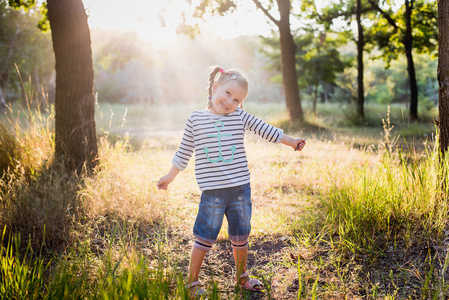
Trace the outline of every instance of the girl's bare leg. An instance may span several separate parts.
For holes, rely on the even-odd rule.
[[[233,248],[233,254],[235,262],[236,268],[236,274],[237,284],[245,284],[249,279],[250,278],[246,277],[240,279],[241,274],[245,273],[247,269],[247,264],[248,248],[242,249],[237,249]]]
[[[190,262],[189,269],[188,284],[192,283],[193,282],[198,281],[199,277],[199,272],[205,256],[206,252],[206,251],[193,247],[192,249]]]

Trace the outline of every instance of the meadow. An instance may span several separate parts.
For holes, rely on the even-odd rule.
[[[294,136],[307,137],[307,146],[299,153],[282,145],[270,144],[249,133],[246,137],[246,147],[252,179],[253,214],[248,266],[249,272],[265,283],[267,292],[263,294],[244,293],[235,287],[232,253],[225,224],[213,249],[206,257],[200,277],[207,291],[207,299],[445,299],[449,297],[447,235],[448,214],[446,160],[438,158],[436,129],[431,119],[438,114],[434,110],[420,111],[420,122],[407,122],[407,109],[401,105],[367,105],[365,122],[355,120],[350,107],[332,103],[320,105],[315,116],[306,105],[306,121],[302,124],[289,121],[282,103],[247,103],[244,109]],[[203,106],[182,104],[161,106],[111,105],[100,103],[97,108],[96,123],[99,136],[99,164],[93,174],[69,174],[52,158],[54,116],[51,106],[40,110],[12,107],[0,119],[0,224],[3,231],[0,252],[0,298],[23,299],[189,299],[184,284],[193,237],[192,232],[200,195],[194,176],[193,161],[177,178],[166,191],[157,191],[156,183],[169,169],[190,112]]]

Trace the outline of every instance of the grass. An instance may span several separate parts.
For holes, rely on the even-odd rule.
[[[4,228],[0,246],[0,272],[2,280],[0,282],[0,297],[3,299],[38,299],[42,296],[41,289],[44,284],[45,272],[48,266],[41,257],[36,257],[32,252],[29,244],[25,251],[20,251],[20,235],[10,236],[6,241],[6,228]]]
[[[270,144],[252,135],[246,136],[246,147],[252,178],[253,203],[252,232],[248,264],[250,273],[265,281],[268,293],[261,295],[243,294],[235,289],[233,261],[225,224],[213,249],[206,257],[200,277],[211,299],[444,299],[449,296],[447,279],[448,253],[447,226],[448,218],[447,191],[439,187],[448,186],[443,172],[447,166],[436,158],[435,131],[430,114],[417,123],[408,123],[399,106],[388,108],[369,105],[366,112],[371,116],[362,127],[353,126],[345,112],[336,104],[321,105],[317,115],[311,115],[306,107],[306,122],[302,124],[288,122],[281,104],[248,104],[245,109],[282,128],[290,134],[308,137],[305,150],[297,153],[283,146]],[[195,182],[193,164],[180,174],[167,191],[158,191],[154,183],[170,169],[170,162],[181,138],[185,120],[194,106],[129,107],[101,105],[96,109],[100,163],[93,175],[68,173],[52,161],[53,112],[51,108],[43,111],[31,109],[18,113],[14,107],[1,119],[0,158],[3,174],[0,180],[0,224],[4,230],[1,248],[2,278],[16,278],[1,286],[0,294],[21,296],[20,292],[29,291],[28,298],[179,299],[188,299],[184,284],[193,237],[192,233],[200,192]]]

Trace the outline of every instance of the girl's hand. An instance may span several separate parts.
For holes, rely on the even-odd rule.
[[[304,138],[294,138],[285,134],[284,133],[284,138],[282,142],[284,144],[291,147],[296,151],[298,150],[301,151],[304,147],[306,143],[306,139]]]
[[[303,149],[306,143],[306,138],[302,139],[300,138],[298,139],[297,140],[297,145],[294,150],[295,151],[299,150],[300,152]]]
[[[174,179],[175,178],[171,178],[169,175],[165,175],[158,181],[157,185],[158,189],[168,190],[168,186]]]
[[[168,190],[168,185],[172,182],[180,171],[179,169],[178,169],[174,166],[172,166],[172,167],[168,174],[160,178],[160,179],[157,184],[158,189]]]

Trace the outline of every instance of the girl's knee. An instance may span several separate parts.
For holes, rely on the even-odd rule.
[[[231,239],[231,245],[233,249],[238,250],[243,250],[248,249],[248,239],[241,240],[237,241]]]
[[[201,237],[196,237],[196,239],[194,243],[194,247],[201,250],[208,252],[210,251],[214,243],[214,242],[200,238]]]

